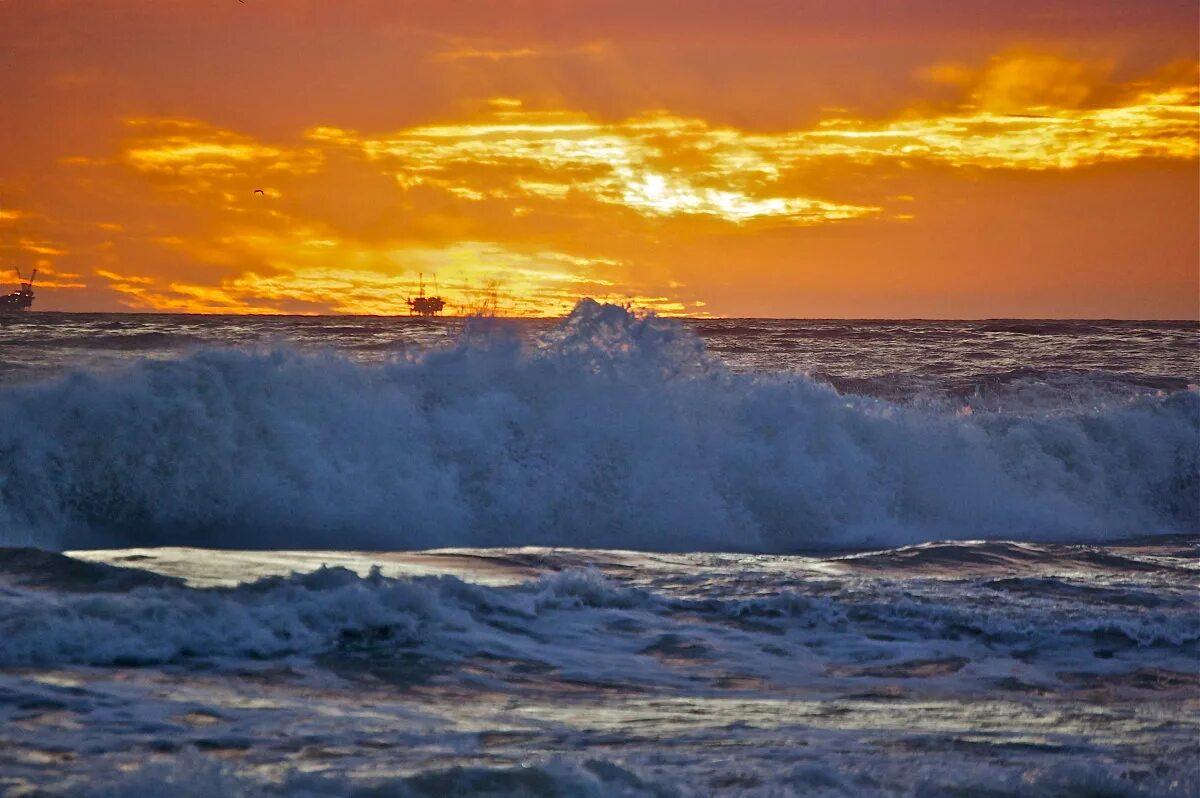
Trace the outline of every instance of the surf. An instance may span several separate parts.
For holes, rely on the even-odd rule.
[[[116,373],[71,372],[68,376],[0,390],[0,545],[72,548],[170,546],[404,549],[538,545],[671,551],[720,550],[768,552],[901,545],[952,539],[1103,541],[1136,535],[1190,533],[1200,528],[1200,393],[1192,389],[1045,406],[1037,396],[964,413],[959,405],[901,403],[849,393],[798,373],[733,373],[680,323],[586,300],[556,327],[531,344],[499,323],[470,322],[455,342],[369,365],[335,352],[314,353],[288,348],[201,348],[173,360],[140,360]]]

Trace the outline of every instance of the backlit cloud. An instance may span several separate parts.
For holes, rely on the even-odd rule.
[[[533,46],[507,47],[491,45],[484,41],[457,39],[450,42],[448,48],[435,53],[431,60],[439,62],[476,61],[492,62],[538,58],[546,58],[581,55],[592,56],[604,54],[607,50],[607,45],[603,42],[592,42],[573,46],[561,47]]]
[[[320,168],[321,156],[317,150],[289,149],[260,143],[249,137],[208,125],[197,120],[134,118],[125,123],[134,134],[121,154],[125,163],[140,172],[187,178],[218,179],[231,176],[243,176],[249,167],[261,172],[282,172],[296,174],[310,174]]]
[[[879,207],[781,190],[790,173],[827,162],[921,162],[953,166],[1029,170],[1068,169],[1105,162],[1154,158],[1193,159],[1197,156],[1197,92],[1194,84],[1132,88],[1116,101],[1104,107],[1079,107],[1090,95],[1087,67],[1064,59],[1021,57],[997,62],[970,86],[970,94],[952,110],[934,113],[906,112],[889,121],[835,117],[809,129],[764,133],[711,125],[703,120],[659,113],[612,123],[599,122],[577,111],[535,111],[499,104],[481,121],[415,127],[383,135],[366,135],[329,126],[309,132],[311,142],[358,151],[405,186],[436,185],[466,199],[520,199],[523,195],[565,201],[573,195],[627,208],[646,216],[704,215],[735,223],[771,218],[807,225],[866,217],[881,211]]]
[[[660,110],[609,120],[581,110],[530,108],[517,96],[496,96],[462,118],[374,133],[327,124],[296,132],[290,139],[267,141],[198,120],[140,117],[127,121],[125,142],[115,157],[70,159],[83,172],[131,175],[175,196],[173,207],[191,210],[187,223],[115,219],[96,229],[108,238],[194,264],[187,276],[164,277],[123,267],[117,254],[106,250],[94,274],[129,307],[171,311],[404,313],[422,272],[437,280],[453,311],[470,309],[485,285],[499,285],[509,312],[534,315],[561,314],[581,295],[636,301],[666,313],[703,314],[706,300],[654,265],[663,235],[679,242],[716,234],[746,239],[767,230],[913,225],[923,218],[920,183],[892,184],[888,175],[950,171],[1070,172],[1109,162],[1196,161],[1198,106],[1194,63],[1143,79],[1114,84],[1104,64],[1014,52],[977,67],[940,63],[924,73],[930,81],[953,89],[954,97],[912,103],[894,114],[872,117],[840,109],[818,122],[789,130],[750,130]],[[7,245],[33,256],[64,257],[76,246],[26,234],[9,237]],[[344,212],[347,202],[358,202],[358,213]],[[363,213],[379,218],[363,225]]]
[[[775,217],[804,225],[873,215],[879,208],[831,201],[821,198],[772,194],[772,184],[779,171],[765,168],[760,156],[752,163],[741,162],[733,151],[746,135],[735,131],[711,130],[702,121],[657,114],[616,123],[601,123],[579,112],[496,109],[481,121],[450,125],[421,126],[382,136],[365,136],[352,131],[326,127],[309,131],[311,141],[358,151],[405,186],[436,185],[467,199],[518,199],[528,197],[565,201],[572,196],[624,207],[644,216],[704,215],[735,223]]]

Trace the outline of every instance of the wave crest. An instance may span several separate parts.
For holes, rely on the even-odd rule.
[[[141,362],[118,375],[75,374],[55,382],[8,388],[0,394],[0,544],[54,546],[196,545],[229,547],[420,548],[439,546],[557,545],[672,550],[717,549],[775,551],[973,538],[1094,540],[1136,534],[1195,531],[1200,524],[1200,393],[1191,390],[1122,400],[1064,412],[1034,405],[965,415],[845,394],[803,376],[732,373],[706,352],[701,341],[677,323],[586,300],[536,347],[495,325],[470,324],[457,344],[382,365],[361,365],[334,354],[210,349],[166,362]]]

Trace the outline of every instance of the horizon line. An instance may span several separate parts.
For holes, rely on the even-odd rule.
[[[445,314],[430,317],[407,313],[387,314],[322,312],[317,313],[282,312],[276,313],[208,312],[128,309],[124,310],[32,310],[0,316],[4,321],[43,315],[118,315],[151,316],[270,318],[377,318],[381,319],[462,320],[473,318],[546,321],[561,320],[569,317],[570,312],[560,315],[517,315]],[[888,317],[816,316],[699,316],[657,314],[652,308],[632,308],[646,311],[662,318],[696,322],[753,320],[766,321],[806,321],[883,322],[1032,322],[1036,321],[1059,322],[1145,322],[1200,325],[1200,314],[1195,318],[1089,317],[1007,316],[939,317],[905,316]]]

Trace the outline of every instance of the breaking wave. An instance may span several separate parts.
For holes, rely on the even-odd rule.
[[[265,784],[237,774],[230,765],[190,750],[169,763],[156,763],[90,780],[86,785],[65,794],[91,798],[158,798],[166,786],[172,795],[188,798],[219,795],[231,798],[266,798],[281,795],[415,798],[450,795],[489,798],[568,795],[583,798],[688,798],[717,794],[740,798],[765,798],[777,796],[809,796],[813,798],[950,798],[967,795],[987,795],[996,798],[1100,796],[1116,798],[1195,796],[1200,785],[1194,773],[1160,774],[1100,761],[1085,764],[1012,758],[971,765],[961,762],[961,755],[928,752],[896,762],[858,761],[821,750],[828,758],[778,766],[771,772],[756,773],[744,767],[709,780],[694,772],[686,780],[669,778],[651,763],[637,764],[594,757],[548,757],[509,767],[460,767],[424,770],[409,776],[378,780],[370,788],[318,773],[290,773],[283,785]]]
[[[593,570],[569,569],[511,586],[484,586],[449,576],[385,577],[376,566],[365,577],[340,567],[268,577],[230,587],[192,588],[164,578],[120,589],[114,579],[146,573],[44,554],[32,585],[27,577],[0,579],[0,666],[132,665],[367,654],[394,660],[404,653],[425,658],[424,673],[437,673],[436,663],[458,664],[476,657],[537,663],[545,670],[590,677],[616,673],[648,684],[672,677],[645,668],[645,655],[659,653],[725,663],[740,655],[739,665],[761,676],[775,671],[777,663],[756,663],[755,645],[765,636],[779,647],[788,628],[804,628],[802,642],[820,650],[821,657],[859,675],[872,675],[861,663],[863,640],[874,640],[869,663],[895,669],[914,649],[913,640],[938,641],[920,648],[960,667],[983,650],[986,657],[1020,654],[1027,662],[1067,654],[1077,659],[1098,646],[1104,656],[1134,648],[1149,649],[1142,661],[1173,667],[1184,679],[1200,638],[1196,600],[1184,591],[1159,588],[1100,590],[1053,578],[983,579],[959,588],[950,602],[937,580],[851,587],[814,596],[812,583],[767,585],[771,595],[687,597],[622,585]],[[0,561],[30,562],[24,550],[0,550]],[[63,577],[74,581],[64,592]]]
[[[11,387],[0,393],[0,544],[87,547],[182,545],[252,548],[403,548],[533,545],[666,550],[788,550],[900,545],[938,539],[1100,540],[1139,534],[1194,532],[1200,525],[1200,394],[1194,389],[1091,399],[1082,380],[1067,403],[1032,392],[1002,407],[899,404],[854,394],[799,375],[735,374],[706,352],[699,338],[674,322],[586,301],[535,347],[487,323],[468,325],[457,344],[381,365],[364,365],[337,355],[211,348],[165,362],[143,361],[114,376],[78,372],[53,382]]]
[[[493,647],[512,653],[498,637],[555,610],[623,608],[654,604],[653,598],[639,590],[614,586],[592,571],[571,571],[550,575],[511,589],[482,587],[448,576],[411,579],[385,578],[376,569],[364,578],[345,568],[321,568],[310,573],[264,578],[232,588],[192,589],[173,584],[116,592],[101,587],[101,592],[56,593],[39,589],[7,590],[0,597],[0,626],[6,643],[0,653],[0,666],[54,664],[147,665],[211,658],[265,659],[336,652],[418,649],[434,659],[460,657]],[[48,570],[62,569],[77,562],[64,557],[59,563],[47,563]]]

